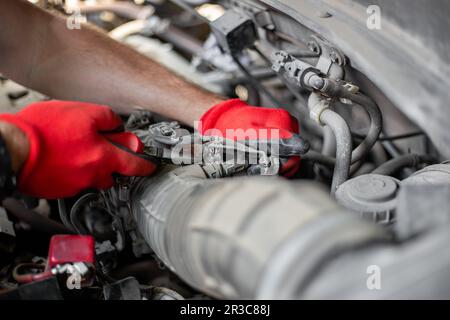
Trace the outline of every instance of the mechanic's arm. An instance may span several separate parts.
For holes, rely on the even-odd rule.
[[[88,188],[107,189],[114,184],[114,175],[119,174],[123,176],[147,176],[154,172],[156,165],[142,157],[143,145],[137,136],[129,132],[123,132],[123,123],[119,116],[108,107],[87,103],[59,101],[54,100],[35,103],[14,114],[0,114],[0,133],[6,146],[7,152],[11,160],[11,168],[17,178],[18,186],[21,192],[32,196],[53,199],[73,196]]]
[[[19,0],[1,0],[0,5],[0,72],[23,85],[57,99],[85,101],[111,106],[117,112],[128,113],[138,108],[144,108],[192,126],[194,121],[199,120],[202,114],[222,100],[215,95],[202,90],[183,80],[155,62],[86,25],[79,30],[71,30],[66,27],[66,18],[53,15],[25,1]]]
[[[218,129],[224,136],[227,129],[281,129],[280,138],[290,138],[292,132],[298,132],[298,125],[285,110],[250,107],[237,99],[226,101],[183,80],[156,63],[133,50],[84,25],[80,30],[71,30],[67,28],[65,18],[55,16],[22,0],[1,0],[0,5],[0,71],[12,79],[26,86],[58,99],[85,101],[103,104],[112,107],[115,111],[128,113],[138,108],[144,108],[192,126],[196,120],[201,120],[203,127],[198,129],[203,135],[209,129]],[[298,168],[299,158],[290,160],[289,165],[283,166],[282,173],[289,175]],[[226,136],[230,139],[237,138],[232,136]]]

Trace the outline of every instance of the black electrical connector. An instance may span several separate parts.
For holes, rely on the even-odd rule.
[[[239,57],[242,52],[246,49],[254,47],[255,43],[258,39],[256,29],[254,23],[251,18],[239,12],[232,10],[228,10],[218,19],[210,23],[211,29],[217,40],[218,44],[222,51],[230,55],[241,71],[253,87],[260,91],[278,108],[283,105],[274,95],[255,79],[242,63],[240,62]]]
[[[249,17],[234,10],[228,10],[218,19],[210,23],[213,34],[214,34],[221,49],[232,56],[235,56],[239,54],[244,50],[254,45],[257,39],[257,33],[253,22]]]

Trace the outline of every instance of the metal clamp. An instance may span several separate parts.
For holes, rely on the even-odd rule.
[[[325,110],[329,109],[331,105],[329,100],[325,99],[326,98],[321,98],[317,103],[311,106],[310,107],[310,118],[314,121],[321,126],[324,126],[320,119],[322,114]]]
[[[133,124],[138,123],[147,124],[138,127],[132,126],[131,131],[141,139],[145,146],[144,152],[145,154],[176,165],[184,165],[197,163],[204,166],[209,165],[210,167],[206,169],[212,178],[221,177],[237,173],[254,166],[257,166],[258,170],[252,170],[251,173],[258,172],[262,175],[274,175],[278,173],[279,167],[276,156],[271,156],[262,150],[251,147],[242,142],[228,140],[222,137],[202,136],[197,133],[191,134],[187,130],[183,130],[177,122],[165,122],[149,125],[147,121],[140,121],[136,115],[133,119]],[[224,159],[224,154],[233,156],[233,159]],[[254,163],[246,161],[247,158],[255,159]],[[144,118],[149,115],[143,114]]]

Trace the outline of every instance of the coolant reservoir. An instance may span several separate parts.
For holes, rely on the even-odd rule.
[[[393,221],[393,215],[395,210],[397,194],[400,188],[401,181],[388,176],[373,174],[366,174],[347,181],[339,187],[336,193],[336,198],[339,204],[350,210],[360,213],[364,217],[379,223],[389,223]]]

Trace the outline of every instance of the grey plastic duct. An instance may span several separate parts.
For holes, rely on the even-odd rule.
[[[311,183],[295,183],[276,177],[261,177],[205,180],[202,169],[197,165],[186,167],[148,179],[143,179],[132,193],[132,212],[142,234],[150,246],[162,261],[179,276],[195,288],[217,298],[294,298],[313,278],[318,266],[328,259],[351,248],[363,248],[373,243],[387,238],[387,233],[384,229],[345,212],[330,198],[326,191]]]
[[[446,224],[411,240],[395,246],[391,245],[382,245],[365,250],[350,252],[337,257],[323,266],[309,286],[296,298],[307,299],[450,299],[450,286],[448,280],[450,276],[450,253],[448,249],[448,244],[450,240],[450,225]]]

